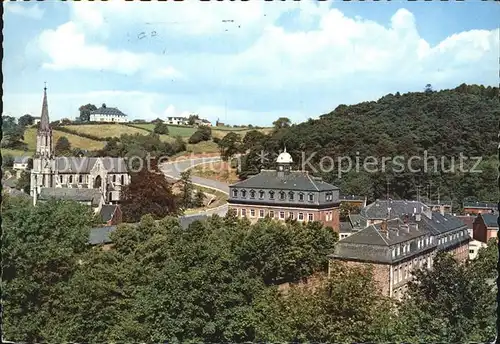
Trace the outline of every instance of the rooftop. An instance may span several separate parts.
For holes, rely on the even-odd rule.
[[[109,172],[114,173],[127,173],[127,164],[124,158],[106,157],[55,157],[55,166],[56,170],[60,173],[89,173],[95,167],[97,162],[100,161],[102,163],[102,167]]]
[[[97,189],[89,189],[67,188],[42,188],[38,197],[39,200],[48,200],[52,199],[73,201],[80,202],[92,202],[91,204],[95,206],[99,205],[102,196],[101,192]]]
[[[122,112],[118,109],[113,107],[101,107],[100,109],[94,110],[89,113],[92,115],[108,115],[118,117],[126,117],[127,115]]]
[[[478,216],[480,216],[483,218],[484,222],[487,227],[494,227],[498,228],[498,215],[494,214],[482,214]]]
[[[430,209],[427,205],[423,203],[418,201],[400,200],[390,200],[377,200],[363,208],[360,213],[364,218],[369,219],[385,219],[389,217],[401,216],[407,214],[422,213],[426,211],[430,211]]]
[[[338,190],[338,187],[323,181],[308,174],[308,172],[302,171],[291,171],[283,176],[278,176],[278,172],[275,170],[262,170],[259,174],[252,176],[245,180],[231,185],[231,187],[238,188],[272,189],[294,190],[299,191],[323,191]]]
[[[494,203],[476,202],[464,202],[463,205],[464,208],[471,208],[492,209],[496,209],[498,208],[498,204]]]

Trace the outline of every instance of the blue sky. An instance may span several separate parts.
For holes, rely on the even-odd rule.
[[[500,5],[492,2],[389,2],[365,3],[330,1],[326,2],[304,1],[268,2],[260,1],[199,3],[195,1],[156,3],[126,3],[118,0],[105,3],[21,2],[5,4],[4,53],[3,65],[4,81],[4,113],[19,117],[27,112],[39,116],[44,82],[48,83],[50,115],[52,119],[77,117],[79,105],[91,103],[118,107],[132,118],[152,119],[195,112],[212,121],[218,119],[233,124],[269,125],[276,117],[287,116],[297,123],[330,111],[340,104],[349,104],[376,99],[388,93],[418,91],[430,82],[435,89],[455,87],[464,82],[498,86]]]

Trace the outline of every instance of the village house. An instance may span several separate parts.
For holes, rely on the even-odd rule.
[[[497,238],[497,234],[499,229],[498,222],[498,215],[487,213],[479,214],[474,221],[473,226],[473,238],[478,241],[482,243],[487,244],[489,240],[493,238]]]
[[[100,108],[91,112],[89,122],[103,122],[120,123],[124,123],[128,122],[127,115],[122,112],[118,109],[113,107],[107,107],[104,103]]]
[[[261,170],[259,174],[252,176],[245,180],[230,186],[229,202],[229,208],[235,211],[237,216],[249,218],[253,222],[262,218],[269,217],[284,220],[288,219],[307,222],[312,221],[318,221],[332,228],[339,233],[339,188],[324,181],[320,178],[311,176],[307,171],[294,171],[290,168],[293,161],[291,156],[285,149],[277,158],[277,170]]]
[[[189,119],[185,117],[177,116],[170,116],[172,117],[167,117],[166,123],[172,125],[182,125],[184,126],[189,124]]]
[[[32,159],[28,156],[16,156],[14,159],[13,165],[13,169],[15,170],[24,171],[28,169],[29,167],[29,160]]]
[[[467,215],[468,214],[473,215],[489,213],[495,213],[498,207],[498,204],[493,203],[475,202],[464,202],[463,205],[463,213]]]

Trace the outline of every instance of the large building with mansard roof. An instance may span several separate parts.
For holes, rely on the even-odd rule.
[[[331,226],[335,231],[339,232],[339,188],[311,175],[306,171],[294,171],[291,167],[293,161],[291,155],[285,150],[276,158],[277,170],[261,170],[259,174],[252,176],[245,180],[230,186],[230,192],[228,200],[229,208],[235,211],[239,217],[246,217],[255,222],[260,218],[269,217],[281,220],[289,219],[306,222],[311,221],[318,221],[327,226]]]
[[[36,152],[33,158],[33,167],[31,171],[31,194],[34,204],[39,200],[46,200],[51,198],[73,200],[81,202],[86,202],[93,207],[94,211],[99,212],[103,204],[114,204],[119,203],[122,186],[129,184],[130,176],[124,159],[109,157],[55,157],[54,150],[53,134],[50,126],[46,87],[44,92],[41,117],[37,133]]]

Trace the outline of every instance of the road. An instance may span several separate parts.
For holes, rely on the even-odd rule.
[[[220,157],[207,157],[205,158],[199,158],[186,160],[176,161],[165,163],[160,166],[160,170],[168,177],[175,179],[180,179],[181,173],[198,165],[203,164],[220,161]],[[229,184],[195,176],[191,176],[192,183],[196,185],[229,194]],[[192,220],[198,218],[202,219],[215,214],[222,216],[226,215],[228,208],[226,203],[225,205],[194,214],[182,216],[183,218]]]

